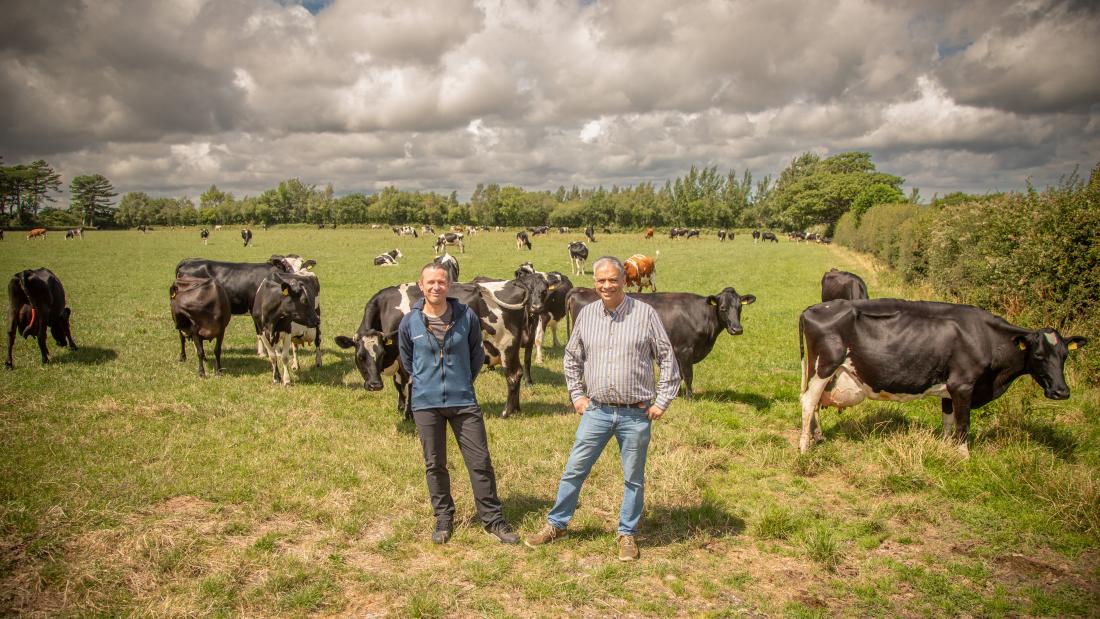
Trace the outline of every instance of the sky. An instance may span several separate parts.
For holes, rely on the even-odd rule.
[[[1076,168],[1085,176],[1100,159],[1100,10],[1095,2],[894,0],[665,1],[419,0],[170,0],[6,0],[0,27],[0,150],[4,166],[46,158],[68,183],[77,174],[102,173],[122,192],[197,198],[211,183],[238,196],[255,195],[291,177],[337,191],[373,193],[385,187],[459,194],[465,200],[478,183],[512,184],[531,190],[657,183],[683,175],[693,164],[775,177],[796,156],[809,150],[823,156],[851,150],[869,151],[880,170],[900,175],[926,199],[952,191],[983,192],[1053,184]]]

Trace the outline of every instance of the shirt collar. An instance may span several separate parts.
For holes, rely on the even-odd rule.
[[[621,312],[629,307],[628,303],[632,302],[632,298],[625,295],[621,303],[612,310],[608,310],[603,305],[601,299],[601,312],[606,316],[617,317]]]

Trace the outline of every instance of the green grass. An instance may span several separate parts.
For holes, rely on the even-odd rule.
[[[331,341],[357,328],[365,302],[382,286],[414,280],[419,267],[432,257],[430,243],[363,229],[316,230],[302,227],[257,232],[254,248],[243,248],[234,230],[219,231],[205,248],[194,231],[89,232],[85,240],[28,242],[13,234],[0,244],[0,275],[46,265],[60,276],[71,300],[76,353],[51,346],[54,363],[42,368],[32,341],[16,341],[14,371],[0,373],[0,614],[91,615],[366,615],[540,617],[603,615],[795,616],[1091,615],[1100,607],[1100,391],[1073,381],[1070,401],[1048,402],[1030,379],[1021,379],[1004,397],[974,415],[969,461],[939,439],[940,407],[932,400],[900,405],[868,403],[844,413],[822,412],[826,442],[804,457],[797,454],[799,367],[796,321],[800,310],[818,300],[821,273],[833,266],[862,273],[875,296],[926,297],[845,250],[785,242],[754,246],[749,239],[644,242],[638,234],[601,235],[592,255],[661,251],[657,272],[658,288],[712,294],[729,285],[759,298],[743,312],[744,335],[721,335],[711,355],[695,368],[695,401],[678,400],[653,432],[639,563],[618,564],[614,536],[622,485],[617,450],[611,445],[587,482],[570,536],[540,550],[501,546],[480,532],[463,464],[452,445],[450,466],[458,510],[455,536],[446,547],[429,543],[432,524],[416,431],[396,415],[394,390],[367,393],[349,355]],[[309,354],[289,389],[271,383],[268,361],[256,357],[250,320],[236,316],[228,329],[223,377],[198,379],[191,349],[181,365],[166,298],[174,266],[184,256],[260,261],[277,252],[314,257],[322,284],[324,367],[314,368]],[[543,525],[578,421],[568,410],[558,347],[533,371],[537,385],[522,391],[522,413],[502,421],[506,389],[499,371],[477,381],[506,515],[526,535]],[[533,252],[515,251],[512,232],[474,235],[460,259],[464,281],[478,274],[506,277],[527,258],[540,269],[568,271],[565,235],[536,237]],[[395,246],[406,255],[399,268],[370,267],[372,257]]]

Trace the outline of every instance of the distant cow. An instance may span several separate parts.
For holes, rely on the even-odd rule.
[[[589,252],[587,246],[581,241],[570,242],[568,247],[572,268],[572,274],[585,274],[585,267]]]
[[[82,239],[82,227],[77,227],[79,228],[68,229],[66,233],[66,239]]]
[[[945,439],[953,435],[962,454],[968,454],[967,441],[971,411],[1000,397],[1016,378],[1029,373],[1050,399],[1065,400],[1071,394],[1064,378],[1064,362],[1069,352],[1088,343],[1085,337],[1064,338],[1052,327],[1034,331],[1018,327],[982,309],[968,305],[889,299],[848,301],[837,300],[812,306],[801,313],[799,325],[802,384],[801,389],[802,429],[798,449],[806,453],[812,441],[823,440],[818,413],[819,406],[852,407],[866,398],[884,401],[905,402],[925,397],[940,397]]]
[[[692,399],[693,365],[705,359],[723,330],[734,336],[742,334],[743,330],[740,320],[742,306],[755,302],[755,296],[750,294],[740,295],[730,286],[715,295],[705,296],[688,293],[629,293],[630,296],[653,307],[662,323],[672,344],[683,381],[685,398]],[[567,303],[570,320],[575,322],[577,314],[586,305],[599,300],[599,295],[595,290],[587,288],[575,288],[568,294]]]
[[[528,250],[532,250],[532,245],[529,239],[528,233],[525,231],[521,231],[516,234],[515,240],[517,249],[521,249],[525,246]]]
[[[759,242],[761,237],[761,231],[757,230],[753,230],[751,234],[754,243]]]
[[[448,232],[438,235],[437,241],[435,245],[435,252],[438,254],[442,254],[446,246],[458,246],[460,250],[460,253],[464,253],[464,237],[463,233]]]
[[[584,233],[587,238],[588,238],[589,242],[596,242],[594,235],[594,231],[593,227],[589,225],[585,228]]]
[[[375,266],[397,266],[398,264],[397,259],[402,257],[400,250],[395,248],[394,249],[376,256],[373,261]]]
[[[228,295],[215,279],[208,277],[195,277],[184,275],[175,280],[169,290],[171,311],[180,339],[180,362],[186,362],[185,341],[189,339],[193,340],[198,361],[198,376],[205,377],[205,354],[202,340],[215,340],[215,375],[222,374],[221,358],[222,345],[226,327],[230,321],[231,315]]]
[[[30,230],[27,236],[28,240],[35,238],[45,238],[47,234],[47,228],[35,228]]]
[[[670,239],[681,237],[687,235],[688,230],[685,228],[674,227],[670,229],[669,236]]]
[[[700,234],[700,229],[691,229],[684,234],[685,238],[699,238]]]
[[[542,226],[536,226],[532,228],[528,228],[528,230],[532,236],[536,236],[540,235],[547,234],[549,227],[544,225]]]
[[[761,242],[771,241],[777,243],[779,242],[776,236],[773,232],[761,232]]]
[[[444,253],[444,254],[435,258],[433,262],[441,266],[449,273],[451,282],[456,282],[459,280],[460,270],[460,266],[458,261],[455,257],[448,253]]]
[[[75,351],[77,347],[71,335],[70,319],[71,311],[67,304],[67,298],[62,284],[57,276],[48,269],[40,268],[35,270],[25,270],[14,275],[9,282],[8,290],[9,302],[9,325],[7,358],[5,364],[8,369],[13,369],[12,350],[16,333],[20,333],[24,338],[32,336],[37,337],[43,364],[50,362],[46,341],[48,328],[58,346],[66,346]]]
[[[729,240],[733,240],[733,233],[729,233],[724,229],[720,229],[717,234],[718,238],[719,238],[720,242],[727,240],[727,237]]]
[[[646,229],[644,238],[647,240],[651,240],[653,238],[654,232],[654,228],[650,227]]]
[[[251,230],[247,228],[241,230],[241,237],[243,241],[243,245],[246,247],[250,246],[252,240],[253,234]]]
[[[303,277],[292,274],[273,272],[264,279],[257,290],[251,313],[260,335],[260,339],[272,367],[273,382],[284,384],[290,384],[289,361],[293,339],[303,337],[296,332],[295,325],[299,325],[308,330],[318,329],[320,325],[315,299]]]
[[[208,245],[209,231],[206,227],[200,230],[200,237],[202,241],[203,245]]]
[[[655,266],[660,254],[659,249],[653,258],[640,254],[633,255],[623,262],[625,282],[623,287],[636,286],[637,292],[641,292],[644,287],[649,287],[652,292],[656,293],[655,278]]]
[[[849,300],[870,299],[865,282],[856,274],[833,268],[825,273],[821,281],[821,301],[825,302],[833,300],[844,299]]]
[[[4,240],[4,230],[2,229],[0,229],[0,241]]]

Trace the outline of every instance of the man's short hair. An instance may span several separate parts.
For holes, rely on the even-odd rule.
[[[620,278],[625,277],[625,270],[622,262],[617,257],[611,256],[602,256],[593,263],[593,275],[595,275],[596,270],[607,264],[613,265],[617,269]]]
[[[430,269],[441,270],[445,273],[447,282],[448,284],[452,283],[450,270],[444,267],[441,263],[434,261],[428,263],[421,268],[419,278],[418,276],[418,281],[422,281],[424,278],[424,272]]]

